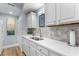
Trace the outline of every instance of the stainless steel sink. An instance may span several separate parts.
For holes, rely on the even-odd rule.
[[[33,37],[29,37],[32,39],[38,41],[43,40],[43,38]]]

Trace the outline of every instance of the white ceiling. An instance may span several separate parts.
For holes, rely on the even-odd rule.
[[[0,3],[0,13],[13,15],[16,16],[18,16],[21,12],[22,11],[18,8],[14,6],[8,5],[8,3]],[[12,12],[12,14],[9,13]]]
[[[44,3],[24,3],[23,10],[26,14],[27,13],[31,11],[34,11],[38,9],[44,5]]]
[[[22,7],[23,4],[23,9],[22,10],[26,13],[31,12],[29,11],[34,11],[38,9],[44,5],[43,3],[23,3],[25,4],[21,3],[18,3],[16,4],[17,6],[8,5],[8,3],[0,3],[0,13],[12,15],[17,16],[19,16],[22,11],[21,12],[21,8],[18,8],[21,6]],[[14,4],[13,2],[12,4]],[[10,4],[11,4],[11,3],[10,2]]]

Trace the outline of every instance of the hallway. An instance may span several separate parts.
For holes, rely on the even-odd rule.
[[[17,47],[12,47],[4,49],[3,49],[1,57],[2,56],[25,56],[23,52],[22,54],[20,47],[16,46]]]

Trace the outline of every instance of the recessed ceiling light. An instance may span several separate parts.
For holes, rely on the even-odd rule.
[[[9,14],[13,14],[12,10],[10,13],[9,11]]]

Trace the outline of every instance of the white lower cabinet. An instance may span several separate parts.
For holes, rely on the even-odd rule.
[[[45,56],[45,54],[44,54],[39,51],[37,51],[36,54],[36,56]]]
[[[22,45],[22,51],[25,51],[25,44],[23,43],[24,41],[23,37],[22,39],[22,43],[21,41]]]
[[[59,54],[54,51],[49,50],[49,49],[42,46],[27,39],[23,38],[22,41],[22,48],[23,52],[27,55],[25,56],[61,56],[61,54]]]
[[[34,47],[30,46],[30,56],[36,56],[36,49]]]
[[[25,45],[24,49],[25,47],[24,51],[27,57],[28,56],[30,55],[29,49],[30,51],[30,47],[29,47]]]
[[[42,53],[47,56],[48,54],[48,49],[45,48],[41,46],[37,46],[37,50],[38,50]]]
[[[29,55],[29,51],[30,47],[28,39],[23,38],[22,41],[22,49],[24,53],[28,56]]]

